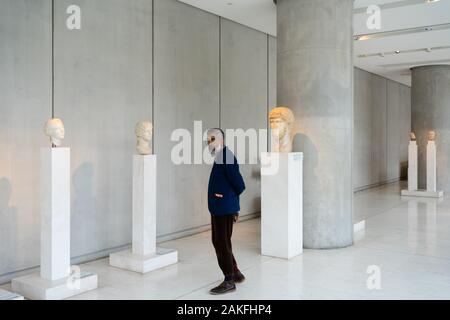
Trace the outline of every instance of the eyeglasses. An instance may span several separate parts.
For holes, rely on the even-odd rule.
[[[214,142],[215,142],[216,138],[213,136],[209,138],[208,139],[207,144],[209,145],[210,144]]]

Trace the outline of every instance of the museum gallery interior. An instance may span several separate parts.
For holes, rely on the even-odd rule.
[[[0,300],[160,300],[224,299],[220,290],[228,283],[226,299],[301,300],[314,299],[450,299],[450,0],[0,0]],[[233,161],[219,164],[220,155]]]

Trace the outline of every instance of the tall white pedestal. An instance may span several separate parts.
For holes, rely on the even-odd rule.
[[[132,219],[132,249],[110,255],[110,265],[119,268],[141,273],[146,273],[178,262],[178,255],[177,251],[168,249],[156,248],[156,198],[157,166],[157,159],[156,155],[135,155],[133,158],[133,196]]]
[[[42,148],[41,153],[41,241],[41,263],[40,274],[34,274],[12,280],[12,289],[27,298],[41,300],[49,299],[53,300],[67,298],[97,288],[97,276],[93,274],[83,274],[79,271],[75,276],[71,276],[70,255],[70,148]]]
[[[303,153],[263,153],[261,156],[261,162],[262,166],[261,173],[261,200],[262,204],[261,215],[261,245],[262,255],[288,259],[298,256],[303,253]]]
[[[417,142],[415,141],[410,141],[408,156],[408,190],[410,191],[414,191],[418,189],[418,149]]]
[[[427,147],[427,191],[432,192],[437,192],[437,173],[436,146],[434,141],[429,141]]]
[[[435,198],[440,198],[444,196],[444,191],[438,191],[436,186],[437,180],[437,175],[436,150],[436,146],[434,141],[429,141],[427,148],[427,190],[418,190],[418,168],[417,145],[416,141],[411,141],[409,148],[409,156],[408,179],[408,190],[402,190],[401,195],[404,196],[416,197]]]

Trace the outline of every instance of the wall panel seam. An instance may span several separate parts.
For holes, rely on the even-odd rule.
[[[219,123],[218,124],[219,128],[222,128],[222,18],[218,15],[219,19],[219,65],[219,81],[218,85],[219,93],[219,120],[218,118]]]
[[[153,127],[153,141],[152,145],[153,153],[156,154],[154,140],[155,142],[155,136],[156,132],[154,124],[155,124],[155,97],[155,44],[155,0],[152,0],[152,30],[151,34],[152,40],[151,39],[152,47],[151,51],[152,57],[151,67],[152,69],[151,73],[152,83],[152,87],[151,108],[151,112]]]
[[[266,120],[267,138],[266,136],[267,144],[267,151],[269,151],[269,142],[270,144],[269,135],[269,124],[268,117],[270,106],[270,75],[271,77],[270,71],[269,46],[269,41],[270,39],[268,33],[266,36],[267,47],[266,56],[267,59],[266,62],[267,73],[266,71],[267,79],[267,84],[266,82],[267,88],[266,87],[267,93],[267,98],[266,96],[267,101],[266,116]]]
[[[55,41],[54,42],[55,34],[55,0],[52,0],[52,12],[51,16],[52,22],[52,113],[51,117],[54,118],[55,116],[55,110],[54,106],[55,96],[54,90],[55,86],[55,67],[54,69],[55,63],[54,47]]]

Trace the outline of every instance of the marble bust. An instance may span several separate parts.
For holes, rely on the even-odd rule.
[[[410,140],[412,141],[416,141],[416,139],[417,141],[416,136],[414,132],[410,132],[409,137],[410,135]]]
[[[287,153],[292,152],[292,127],[295,121],[294,113],[287,107],[278,107],[270,111],[269,118],[270,123],[272,140],[272,152]]]
[[[429,131],[428,134],[428,141],[433,141],[433,143],[436,139],[436,132],[434,131]]]
[[[152,139],[153,130],[153,126],[151,122],[147,121],[141,121],[136,124],[135,131],[135,132],[137,139],[137,144],[136,148],[138,153],[141,155],[148,155],[152,154],[152,149],[150,145],[150,143]]]
[[[65,136],[65,130],[64,125],[61,119],[56,118],[52,118],[45,123],[44,131],[46,136],[50,138],[52,145],[53,148],[58,147],[60,147]]]

